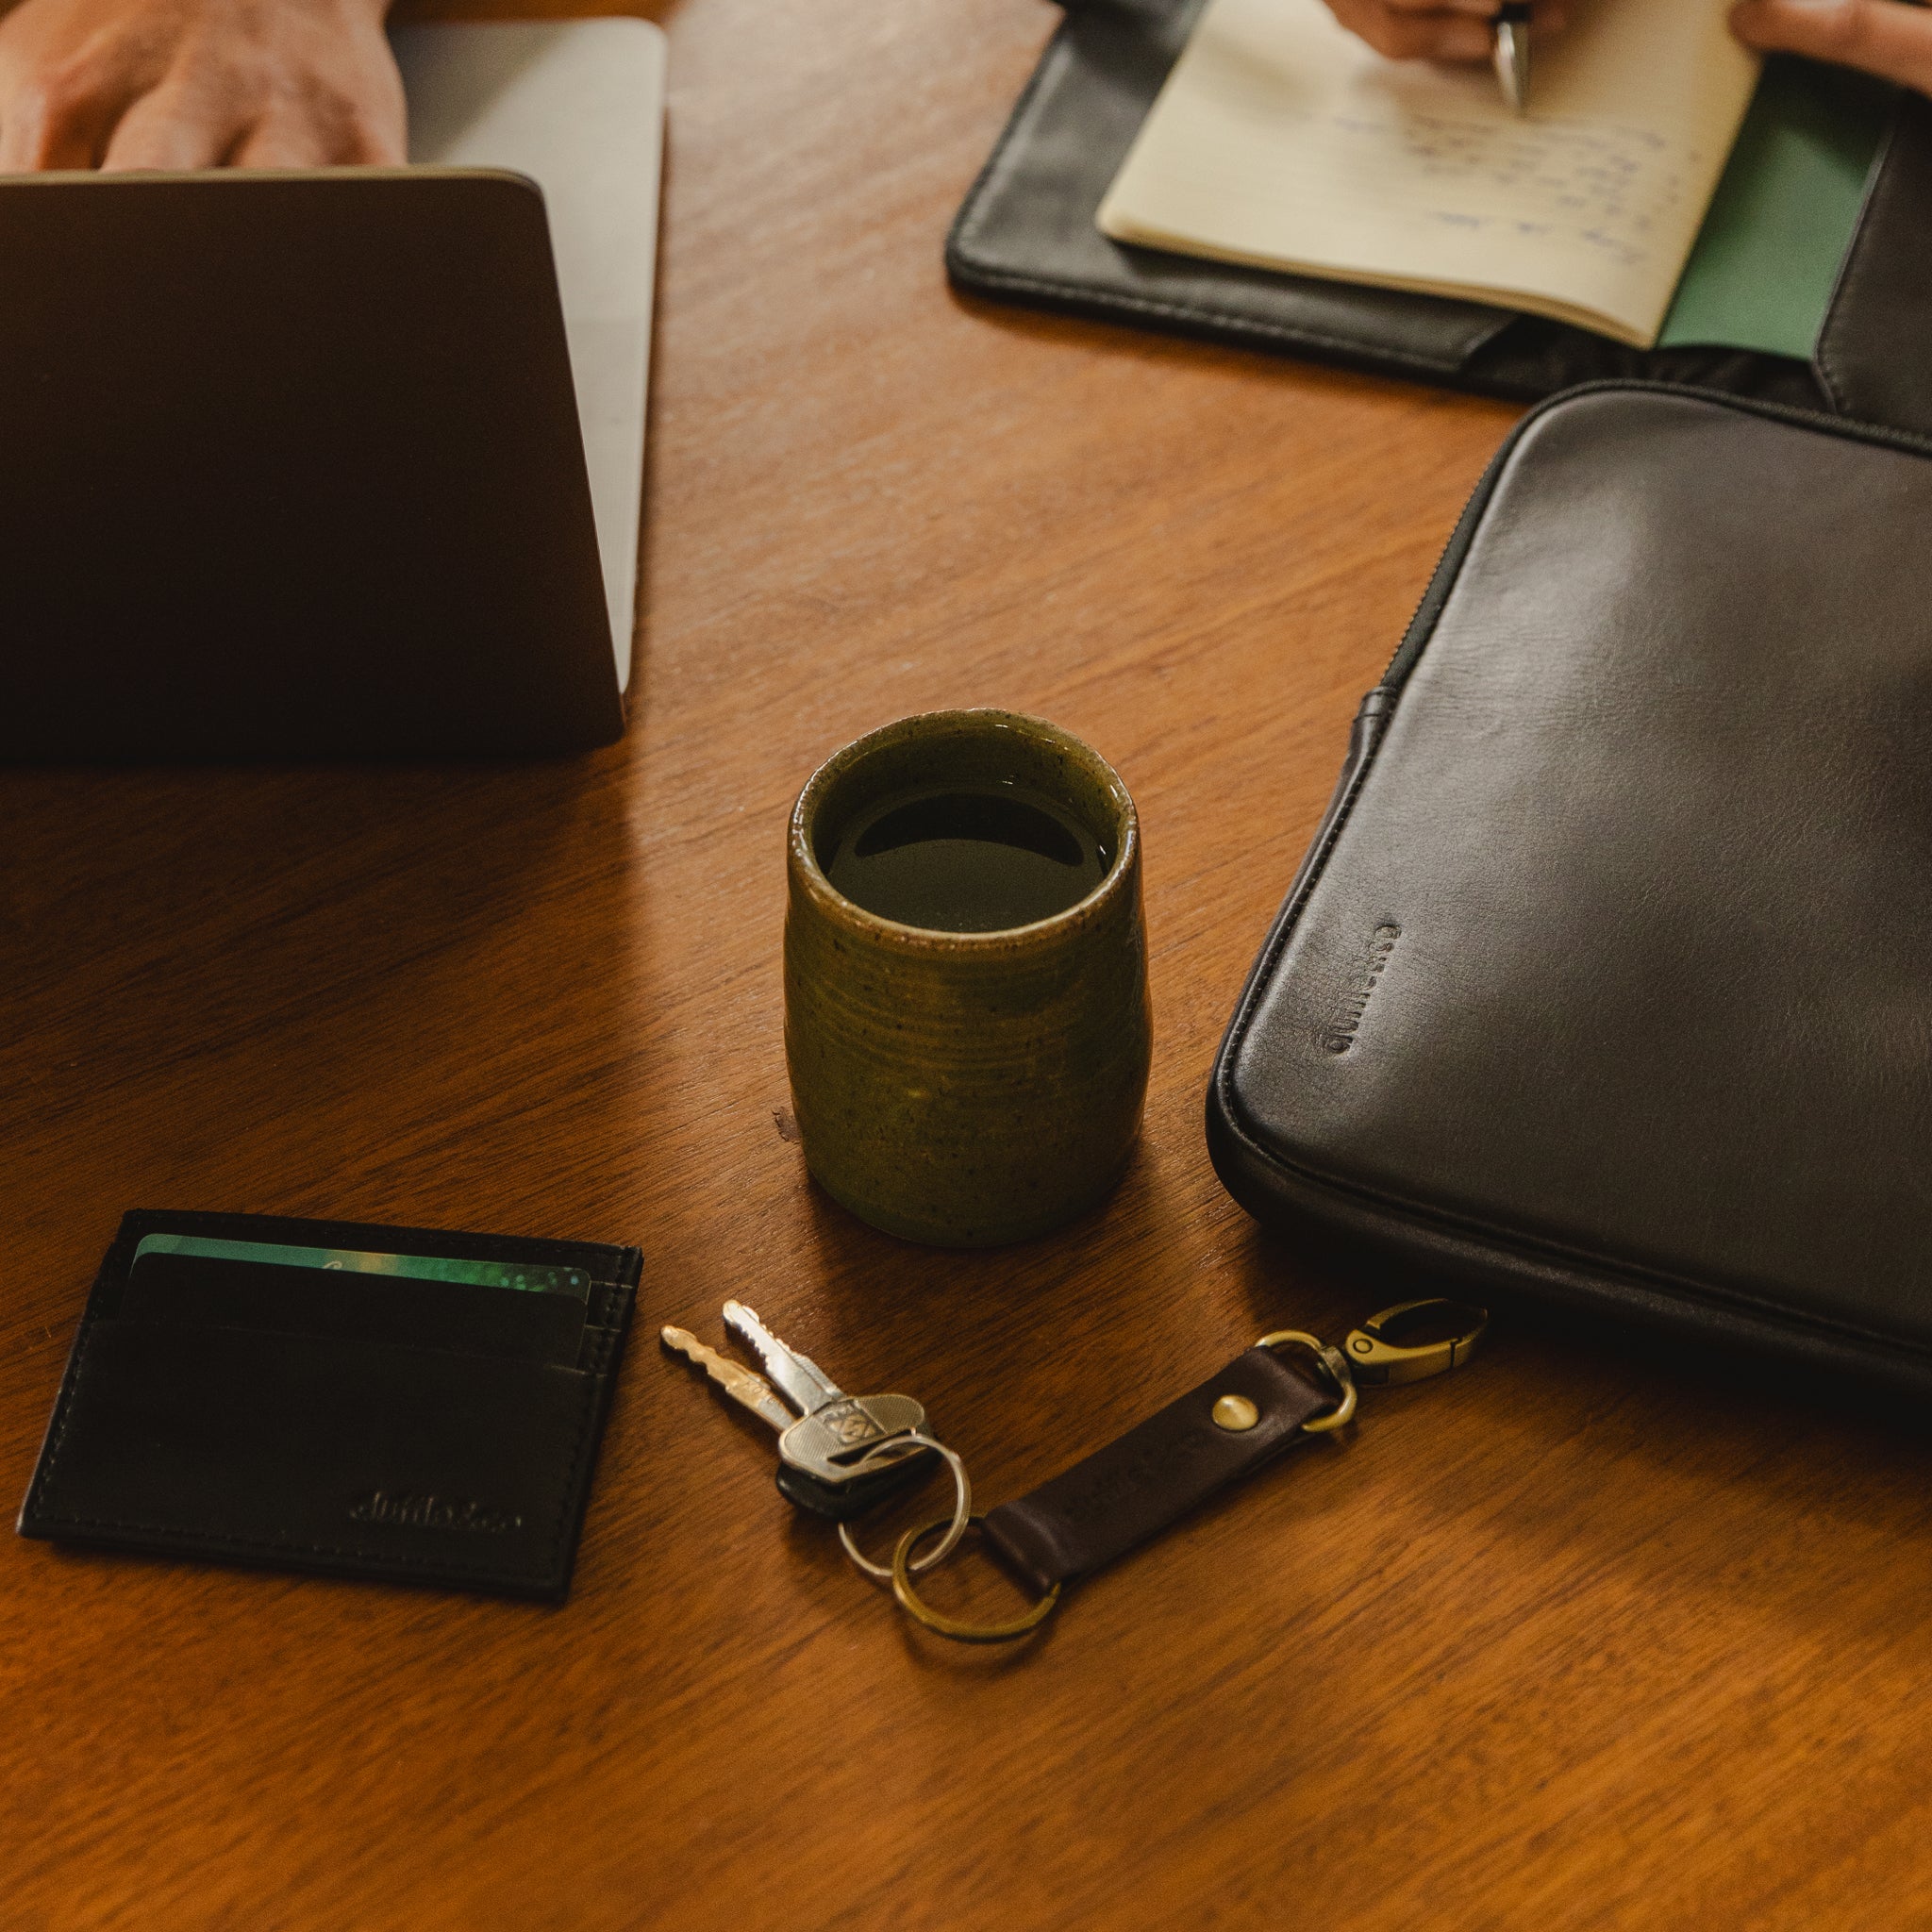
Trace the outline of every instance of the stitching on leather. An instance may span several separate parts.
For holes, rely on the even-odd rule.
[[[1291,931],[1324,872],[1327,858],[1349,818],[1356,800],[1387,739],[1400,703],[1398,695],[1386,715],[1387,722],[1366,748],[1341,798],[1338,801],[1317,851],[1307,864],[1301,886],[1280,909],[1229,1029],[1228,1038],[1213,1075],[1224,1111],[1232,1122],[1232,1065],[1248,1030],[1262,988],[1273,974]]]
[[[1208,324],[1224,338],[1232,340],[1237,332],[1273,341],[1318,348],[1436,375],[1458,375],[1464,367],[1460,359],[1436,360],[1312,329],[1231,316],[1225,310],[1096,289],[1091,284],[1056,281],[974,263],[972,272],[987,286],[1056,297],[1063,301],[1077,302],[1107,313],[1126,310],[1158,318]]]
[[[992,150],[967,193],[948,239],[948,247],[963,243],[970,229],[981,221],[984,195],[1017,139],[1017,131],[1036,95],[1042,89],[1049,67],[1064,41],[1071,36],[1072,23],[1069,17],[1055,30],[1014,106]]]
[[[1816,1314],[1740,1291],[1716,1289],[1689,1277],[1541,1240],[1472,1217],[1459,1217],[1441,1208],[1355,1183],[1329,1177],[1290,1159],[1257,1141],[1237,1118],[1224,1108],[1225,1124],[1249,1152],[1265,1163],[1320,1191],[1392,1210],[1424,1228],[1435,1227],[1466,1237],[1478,1237],[1517,1255],[1568,1264],[1582,1264],[1595,1279],[1620,1279],[1683,1296],[1707,1308],[1774,1317],[1801,1332],[1906,1352],[1932,1361],[1932,1344],[1847,1324],[1821,1320]]]
[[[166,1538],[171,1551],[254,1552],[334,1557],[392,1572],[411,1572],[438,1577],[464,1576],[544,1583],[550,1581],[550,1571],[501,1566],[478,1566],[402,1555],[389,1556],[364,1548],[347,1548],[325,1544],[274,1541],[185,1530],[174,1525],[69,1516],[42,1516],[40,1521],[50,1525],[146,1534]]]
[[[569,1530],[572,1507],[591,1436],[591,1424],[621,1326],[605,1327],[593,1368],[583,1372],[584,1389],[567,1477],[559,1491],[554,1530],[542,1566],[481,1565],[406,1553],[391,1556],[362,1548],[231,1536],[183,1529],[177,1525],[45,1513],[38,1519],[49,1526],[117,1530],[168,1538],[176,1547],[308,1555],[336,1557],[398,1571],[440,1576],[495,1577],[547,1581],[554,1575]],[[28,1503],[52,1482],[64,1446],[72,1398],[81,1378],[98,1323],[92,1313],[85,1316],[58,1400],[42,1463],[31,1486]]]
[[[29,1487],[28,1505],[51,1479],[64,1445],[73,1397],[79,1382],[97,1324],[92,1305],[100,1288],[97,1276],[63,1377],[42,1461]]]
[[[1491,486],[1476,526],[1490,514],[1503,474],[1516,449],[1546,416],[1599,394],[1638,394],[1692,401],[1764,419],[1788,423],[1809,431],[1920,455],[1932,454],[1932,437],[1915,431],[1840,422],[1784,405],[1689,387],[1641,381],[1612,380],[1577,387],[1543,401],[1521,418],[1498,450],[1473,497]],[[1280,909],[1230,1024],[1212,1081],[1232,1122],[1231,1063],[1247,1032],[1262,983],[1273,971],[1291,925],[1306,906],[1393,723],[1407,681],[1406,676],[1391,702],[1384,727],[1368,749],[1325,831],[1313,863],[1308,864],[1299,891]],[[1456,562],[1457,576],[1474,545],[1474,528]],[[1435,634],[1435,624],[1417,644],[1417,660]],[[1438,564],[1438,573],[1454,546],[1458,525]],[[1419,616],[1433,588],[1433,575],[1416,612]],[[1446,593],[1434,620],[1438,625],[1449,600]]]
[[[617,1329],[608,1328],[601,1331],[601,1341],[594,1355],[594,1364],[587,1384],[587,1399],[581,1407],[575,1441],[574,1444],[550,1547],[549,1567],[553,1573],[561,1559],[570,1525],[570,1499],[578,1493],[585,1457],[591,1437],[592,1399],[603,1385]]]
[[[1860,245],[1864,238],[1861,232],[1856,235],[1845,261],[1843,275],[1830,303],[1824,323],[1817,336],[1815,360],[1819,379],[1835,409],[1841,413],[1847,413],[1841,365],[1833,352],[1830,337],[1842,310],[1851,305],[1865,276],[1865,249]]]
[[[1899,133],[1901,109],[1895,108],[1854,225],[1853,235],[1842,260],[1840,275],[1829,299],[1826,313],[1815,341],[1813,362],[1819,379],[1835,410],[1848,414],[1840,370],[1835,364],[1831,342],[1834,327],[1864,275],[1868,226],[1886,190],[1886,178]]]

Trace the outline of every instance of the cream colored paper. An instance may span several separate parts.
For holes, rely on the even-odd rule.
[[[1643,348],[1654,342],[1755,86],[1757,63],[1724,29],[1726,0],[1577,0],[1569,29],[1536,49],[1528,114],[1512,114],[1489,71],[1387,61],[1340,26],[1321,0],[1211,0],[1099,210],[1099,226],[1116,240],[1337,278],[1490,301],[1574,323]]]

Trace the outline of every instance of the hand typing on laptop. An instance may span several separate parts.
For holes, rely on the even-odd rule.
[[[193,169],[217,166],[303,167],[354,163],[401,163],[405,158],[404,92],[382,26],[389,0],[23,0],[0,20],[0,173],[57,169]]]

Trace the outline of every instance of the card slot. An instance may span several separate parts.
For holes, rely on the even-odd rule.
[[[103,1316],[90,1323],[21,1521],[25,1532],[144,1551],[189,1550],[246,1559],[561,1595],[583,1502],[611,1347],[599,1348],[592,1368],[370,1339]]]
[[[607,1245],[458,1230],[438,1230],[359,1223],[146,1209],[125,1215],[115,1252],[130,1262],[142,1239],[160,1234],[296,1246],[332,1248],[582,1269],[594,1282],[623,1281],[635,1252]]]
[[[320,1337],[388,1341],[470,1355],[501,1356],[569,1365],[577,1360],[585,1341],[586,1303],[575,1295],[151,1252],[140,1257],[123,1286],[113,1311],[119,1319],[198,1329],[215,1326]]]
[[[536,1291],[564,1291],[586,1299],[591,1284],[587,1270],[533,1263],[392,1251],[325,1249],[308,1244],[270,1243],[224,1238],[160,1232],[144,1235],[136,1244],[129,1268],[138,1267],[153,1253],[302,1268],[326,1274],[370,1274]]]

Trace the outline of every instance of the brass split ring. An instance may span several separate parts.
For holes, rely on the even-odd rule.
[[[893,1593],[901,1607],[926,1629],[954,1641],[971,1643],[995,1643],[1022,1639],[1041,1624],[1057,1606],[1063,1587],[1058,1581],[1020,1617],[1004,1624],[974,1624],[946,1616],[931,1608],[918,1596],[911,1580],[914,1572],[929,1568],[958,1539],[951,1533],[935,1554],[915,1563],[910,1555],[919,1542],[947,1521],[942,1518],[907,1531],[896,1544],[891,1573]],[[977,1525],[984,1518],[974,1515],[968,1520]]]

